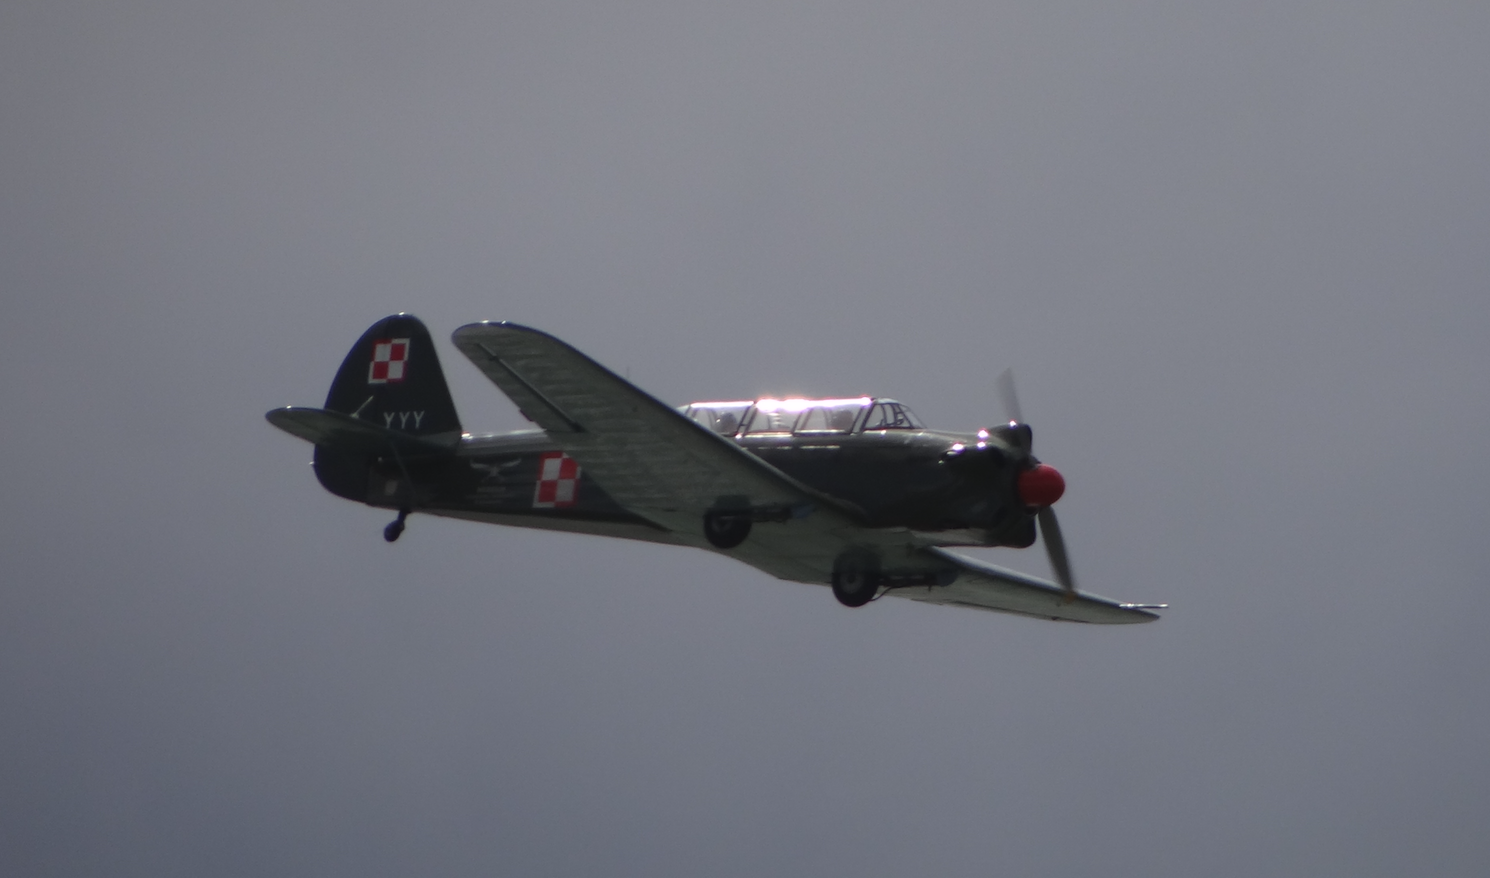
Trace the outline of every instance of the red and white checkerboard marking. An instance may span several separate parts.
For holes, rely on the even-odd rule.
[[[560,452],[545,452],[540,457],[538,475],[532,504],[534,508],[560,508],[572,506],[576,503],[577,488],[580,475],[580,468],[575,460]]]
[[[379,340],[374,343],[372,360],[370,364],[368,384],[400,383],[405,379],[410,343],[409,338]]]

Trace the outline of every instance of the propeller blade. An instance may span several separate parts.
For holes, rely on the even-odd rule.
[[[1037,520],[1041,539],[1045,546],[1053,573],[1058,584],[1071,596],[1076,595],[1076,584],[1071,568],[1064,541],[1056,515],[1051,507],[1047,506],[1037,510]]]
[[[1015,388],[1012,368],[1007,368],[995,378],[995,385],[1006,416],[1009,421],[1024,423]]]
[[[1067,595],[1066,601],[1074,599],[1078,590],[1056,514],[1049,504],[1060,498],[1065,483],[1054,469],[1044,465],[1037,465],[1021,474],[1019,486],[1020,498],[1029,505],[1036,506],[1036,520],[1041,541],[1045,546],[1054,578]],[[1018,445],[1028,452],[1031,444],[1032,435],[1023,418],[1015,388],[1012,368],[1007,368],[996,377],[995,386],[1006,414],[1012,423],[999,428]],[[1041,478],[1029,478],[1029,484],[1025,484],[1026,477],[1041,476]]]

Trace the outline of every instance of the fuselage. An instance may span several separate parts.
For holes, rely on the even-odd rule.
[[[678,409],[702,428],[716,432],[821,495],[854,512],[870,527],[907,528],[944,545],[1028,545],[1034,540],[1033,521],[1013,488],[1019,462],[1029,455],[995,433],[963,434],[926,429],[898,402],[867,397],[847,400],[764,400],[723,403],[697,403]],[[664,542],[679,542],[675,536],[621,506],[541,430],[524,430],[511,433],[463,436],[454,455],[428,460],[380,458],[367,470],[339,473],[336,459],[317,456],[316,469],[323,484],[335,494],[391,510],[411,505],[433,514],[504,524],[577,531]]]

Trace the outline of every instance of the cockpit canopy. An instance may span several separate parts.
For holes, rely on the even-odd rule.
[[[698,402],[679,409],[683,414],[708,429],[724,436],[778,435],[839,435],[865,431],[922,429],[923,425],[905,406],[893,400],[862,397],[849,399],[762,399],[754,401]]]

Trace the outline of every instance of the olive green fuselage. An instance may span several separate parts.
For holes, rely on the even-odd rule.
[[[745,436],[732,440],[792,478],[850,510],[870,527],[898,527],[925,533],[945,533],[951,543],[1028,547],[1035,537],[1032,515],[1017,498],[1013,479],[1027,454],[993,437],[926,430],[884,430],[820,436],[793,434]],[[354,457],[318,446],[314,465],[321,483],[334,494],[381,508],[407,509],[467,519],[667,541],[656,526],[620,505],[540,430],[464,437],[453,454],[422,458]]]

